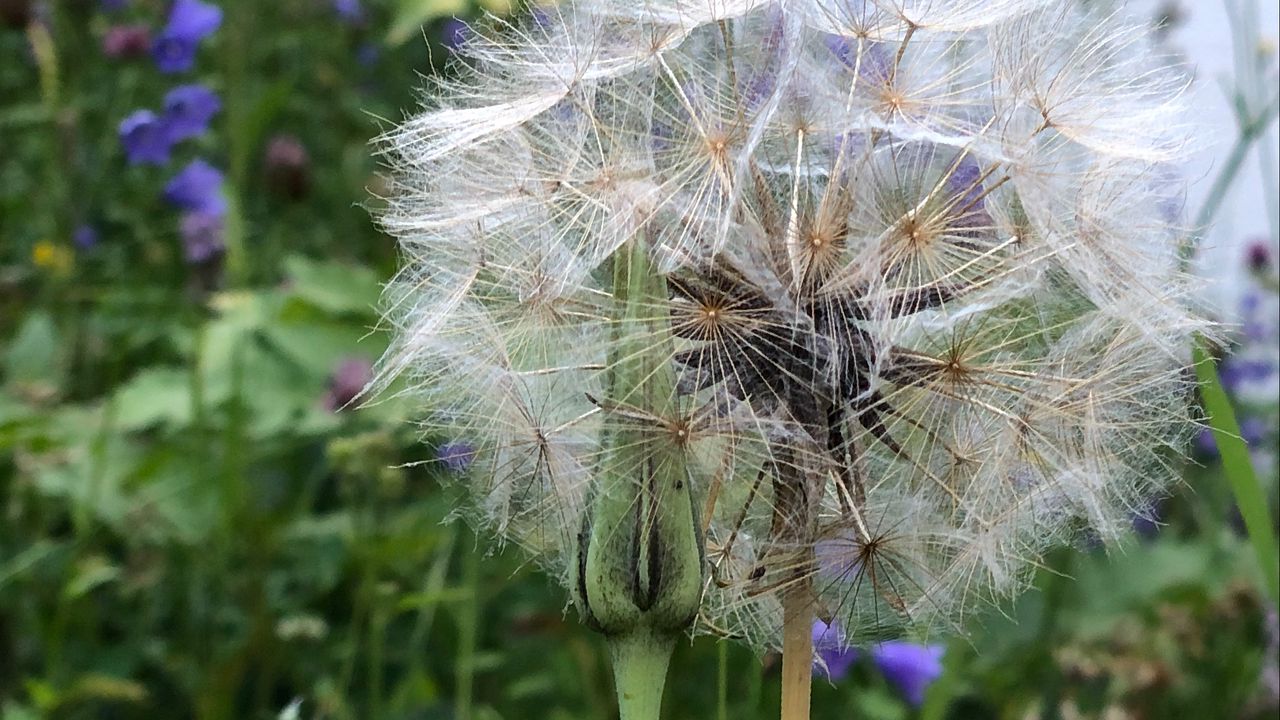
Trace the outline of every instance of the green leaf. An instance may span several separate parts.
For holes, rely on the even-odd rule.
[[[245,344],[239,358],[241,364],[241,385],[239,389],[239,400],[248,410],[249,431],[256,439],[294,430],[310,411],[319,407],[323,391],[323,384],[316,379],[298,371],[296,366],[278,353],[266,348],[260,341]]]
[[[55,394],[61,384],[60,339],[51,316],[46,312],[38,310],[30,313],[19,329],[5,354],[6,381],[8,385],[23,389],[24,394],[35,394],[42,396]]]
[[[361,356],[371,359],[380,355],[386,346],[386,336],[382,334],[371,334],[364,327],[327,321],[315,322],[293,322],[281,321],[272,324],[264,329],[264,334],[270,344],[283,355],[303,369],[314,379],[320,382],[326,381],[344,357]]]
[[[48,121],[50,117],[49,109],[42,103],[25,103],[10,105],[0,112],[0,128],[13,128],[15,131],[24,127],[35,126]]]
[[[145,509],[146,524],[135,526],[133,534],[140,539],[161,542],[175,540],[192,545],[207,541],[223,512],[221,504],[223,497],[217,483],[209,480],[207,465],[193,461],[190,452],[177,445],[165,444],[154,449],[138,462],[129,476],[130,500],[135,509]]]
[[[227,293],[219,296],[216,305],[220,315],[202,327],[198,333],[200,375],[205,406],[214,406],[228,399],[234,390],[234,368],[244,347],[252,343],[255,335],[274,313],[277,304],[273,298],[258,293]]]
[[[40,410],[35,407],[19,401],[5,393],[0,393],[0,449],[4,449],[18,445],[33,432],[38,432],[40,427],[48,421],[48,413]]]
[[[141,371],[117,390],[115,398],[115,423],[118,428],[127,431],[136,431],[159,425],[178,427],[188,425],[192,420],[191,375],[187,370],[169,367],[159,367]]]
[[[63,589],[63,596],[68,599],[78,599],[100,586],[118,579],[122,575],[119,567],[110,563],[103,556],[89,556],[76,564],[72,577],[67,582]]]
[[[335,314],[351,314],[371,316],[375,314],[381,288],[377,275],[370,268],[331,262],[316,261],[295,255],[285,259],[285,268],[291,282],[291,289],[294,295],[322,310]]]
[[[1194,346],[1194,360],[1197,376],[1201,384],[1201,397],[1222,461],[1223,468],[1242,517],[1268,592],[1273,602],[1280,600],[1280,555],[1265,494],[1255,474],[1247,445],[1243,439],[1229,399],[1221,384],[1215,364],[1200,340]]]
[[[42,539],[37,541],[0,565],[0,590],[16,578],[22,577],[60,550],[62,546],[50,541]]]
[[[0,708],[0,720],[40,720],[40,715],[35,709],[6,700],[2,708]]]
[[[125,703],[139,705],[146,701],[148,694],[147,689],[141,684],[131,680],[98,673],[88,673],[78,677],[67,692],[65,697],[61,698],[58,705],[59,709],[74,705],[104,703]]]
[[[124,488],[125,479],[136,466],[141,455],[136,445],[127,442],[123,436],[111,436],[101,445],[84,444],[68,447],[66,451],[39,458],[32,468],[35,489],[50,498],[65,498],[72,506],[88,510],[102,522],[116,529],[125,529],[128,525],[130,513],[137,510],[135,501],[128,496]]]

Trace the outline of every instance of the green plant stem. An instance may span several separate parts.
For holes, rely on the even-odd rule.
[[[614,672],[616,691],[619,706],[620,720],[657,720],[660,716],[661,704],[668,667],[674,646],[671,638],[656,635],[646,628],[641,627],[625,635],[612,636],[607,639]]]
[[[409,638],[408,647],[416,649],[424,648],[435,620],[436,611],[439,605],[438,599],[444,590],[458,532],[456,526],[451,526],[450,531],[435,553],[435,557],[426,575],[422,591],[422,597],[430,599],[422,603]],[[411,655],[410,669],[412,675],[416,676],[425,672],[426,653],[414,651]]]
[[[369,712],[371,718],[383,718],[382,705],[384,690],[385,641],[389,616],[388,600],[375,585],[375,597],[370,622],[368,660]]]
[[[1280,95],[1276,95],[1252,118],[1241,117],[1239,133],[1230,153],[1214,181],[1186,239],[1179,250],[1180,269],[1184,271],[1188,268],[1206,229],[1218,213],[1250,150],[1264,133],[1280,111]]]
[[[607,412],[630,406],[634,413],[659,419],[620,419],[605,436],[601,475],[571,565],[576,574],[575,600],[591,627],[606,636],[613,661],[619,707],[623,720],[655,720],[659,715],[665,676],[674,644],[697,615],[705,577],[703,542],[688,475],[685,450],[662,421],[679,417],[675,375],[669,359],[672,345],[668,313],[653,311],[667,298],[667,283],[649,259],[650,238],[641,235],[613,256],[614,327],[610,350],[607,401],[599,404]]]
[[[751,709],[752,716],[756,716],[762,704],[763,678],[763,672],[761,667],[757,663],[748,675],[748,682],[746,695],[747,701],[747,707]]]
[[[1196,372],[1201,384],[1201,396],[1222,461],[1224,471],[1245,525],[1247,533],[1262,572],[1266,588],[1273,602],[1280,600],[1280,557],[1266,498],[1254,471],[1247,445],[1243,439],[1229,399],[1220,382],[1216,367],[1202,340],[1198,340],[1193,350]]]
[[[463,586],[466,596],[462,601],[458,610],[458,643],[457,660],[455,666],[455,706],[454,717],[458,720],[470,720],[472,713],[472,703],[477,635],[480,607],[478,584],[480,553],[474,542],[469,550],[465,550],[462,566],[463,574]]]
[[[241,288],[249,285],[252,274],[245,248],[246,225],[241,202],[248,180],[252,133],[249,127],[253,94],[248,82],[248,66],[252,35],[256,30],[258,3],[243,0],[232,0],[226,10],[228,20],[223,39],[224,58],[223,75],[226,90],[223,94],[226,120],[226,136],[229,162],[227,179],[223,184],[223,192],[228,205],[224,225],[225,267],[230,287]]]
[[[1227,192],[1234,181],[1247,154],[1275,117],[1278,104],[1274,98],[1258,115],[1242,124],[1239,135],[1229,155],[1213,185],[1205,202],[1196,218],[1195,227],[1199,229],[1206,227],[1219,210]]]
[[[718,674],[717,681],[718,685],[717,702],[717,720],[728,720],[727,696],[728,664],[728,644],[723,640],[717,643],[718,657]]]

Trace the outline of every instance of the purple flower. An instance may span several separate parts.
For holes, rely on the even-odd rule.
[[[168,32],[187,37],[199,42],[213,33],[220,27],[222,20],[222,10],[218,6],[198,0],[174,0],[165,30]]]
[[[144,56],[151,48],[150,30],[146,25],[135,24],[133,25],[119,25],[110,27],[104,35],[102,41],[102,51],[107,57],[115,59],[123,59]]]
[[[92,226],[88,224],[82,224],[75,229],[72,235],[73,244],[78,248],[82,250],[88,250],[95,246],[99,241],[99,235],[96,229]]]
[[[815,620],[812,629],[812,635],[815,650],[822,664],[815,662],[813,672],[818,675],[824,666],[828,678],[832,681],[838,681],[846,676],[858,657],[858,650],[845,646],[840,628],[834,624],[829,625],[819,620]]]
[[[1242,419],[1239,424],[1241,436],[1249,446],[1256,446],[1261,444],[1266,437],[1267,431],[1267,424],[1263,419],[1254,416],[1250,416]]]
[[[923,703],[925,693],[929,685],[941,675],[943,647],[938,645],[921,645],[907,641],[897,640],[880,643],[872,649],[871,656],[877,667],[891,685],[912,705],[918,707]],[[843,634],[838,625],[815,620],[812,630],[814,647],[832,681],[845,677],[859,656],[858,650],[845,646]],[[815,675],[821,666],[815,662]]]
[[[1155,498],[1145,503],[1143,507],[1132,514],[1131,525],[1138,536],[1148,540],[1156,537],[1159,533],[1162,525],[1163,503],[1161,499]]]
[[[1225,389],[1231,393],[1236,393],[1246,386],[1257,383],[1266,383],[1277,371],[1277,367],[1273,359],[1262,357],[1253,358],[1236,356],[1229,358],[1220,365],[1220,379]]]
[[[152,55],[159,70],[164,73],[174,74],[184,72],[192,68],[195,60],[195,54],[198,44],[185,37],[170,34],[165,31],[155,42],[152,47]]]
[[[470,443],[455,441],[440,445],[437,450],[437,458],[450,472],[461,473],[466,471],[474,460],[476,449]]]
[[[820,577],[829,581],[848,580],[854,578],[862,571],[863,545],[853,531],[849,530],[819,540],[815,547],[817,566]]]
[[[189,264],[201,265],[219,257],[225,248],[223,240],[224,232],[223,220],[221,216],[197,211],[184,214],[180,221],[180,232],[184,249],[184,256]]]
[[[1265,273],[1271,266],[1271,250],[1265,238],[1259,238],[1250,242],[1246,250],[1246,260],[1248,268],[1255,273]]]
[[[171,142],[166,125],[151,111],[143,109],[136,111],[125,118],[119,125],[119,136],[130,165],[147,164],[162,165],[169,162]]]
[[[364,67],[370,67],[375,65],[380,58],[381,52],[377,44],[372,42],[364,42],[356,49],[356,60],[358,64]]]
[[[332,6],[334,11],[342,21],[353,24],[362,22],[364,18],[364,14],[363,9],[359,0],[332,0]]]
[[[670,125],[658,119],[651,120],[650,135],[650,144],[652,151],[656,154],[664,153],[672,149],[673,145],[673,130]]]
[[[344,358],[340,361],[330,378],[328,391],[323,401],[324,407],[333,413],[345,408],[358,398],[360,394],[373,377],[373,364],[366,358],[353,356]]]
[[[440,31],[441,41],[444,46],[455,51],[461,49],[469,37],[471,32],[469,26],[462,20],[455,17],[451,17],[442,23]]]
[[[982,170],[978,163],[969,157],[965,157],[952,169],[946,181],[948,191],[953,195],[949,200],[950,210],[955,226],[962,228],[971,228],[989,224],[990,220],[985,213],[982,179]]]
[[[849,70],[858,69],[860,82],[868,82],[874,84],[882,84],[888,81],[892,59],[882,44],[874,42],[864,45],[861,59],[858,58],[857,47],[845,36],[834,34],[826,34],[823,39],[826,46],[835,58]]]
[[[1250,341],[1256,343],[1266,341],[1271,335],[1271,329],[1267,323],[1257,320],[1251,320],[1244,323],[1242,327],[1242,331],[1245,338]]]
[[[1249,289],[1244,293],[1240,299],[1239,304],[1240,316],[1247,318],[1253,317],[1261,307],[1261,295],[1254,289]]]
[[[770,67],[766,67],[744,76],[743,83],[744,87],[742,92],[747,106],[754,109],[764,102],[773,91],[776,85],[776,71]]]
[[[175,142],[202,134],[208,129],[209,121],[221,110],[221,104],[217,95],[206,87],[199,84],[177,86],[164,97],[164,120],[167,126],[171,140]]]
[[[1267,380],[1275,373],[1277,368],[1273,361],[1265,358],[1258,358],[1254,359],[1239,361],[1239,365],[1241,377],[1245,382],[1263,382]]]
[[[890,641],[878,644],[871,654],[879,670],[885,677],[911,705],[918,707],[923,704],[925,693],[930,684],[942,674],[942,658],[944,650],[941,645],[921,645],[906,641]]]
[[[832,54],[843,64],[850,68],[854,68],[856,61],[856,54],[855,49],[846,37],[836,34],[825,34],[823,38],[824,43]]]
[[[1212,457],[1216,456],[1218,451],[1215,438],[1211,429],[1206,427],[1198,432],[1195,438],[1195,448],[1199,454]]]
[[[190,70],[194,63],[196,50],[202,40],[217,30],[222,21],[222,11],[219,7],[196,0],[176,0],[171,8],[167,24],[153,46],[153,56],[160,71],[166,73],[178,73]]]
[[[217,217],[225,215],[226,204],[221,191],[223,176],[221,172],[201,159],[195,159],[170,180],[164,190],[164,198],[172,204],[182,209]]]

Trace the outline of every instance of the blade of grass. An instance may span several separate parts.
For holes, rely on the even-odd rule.
[[[717,720],[728,720],[728,647],[727,642],[721,641],[717,643],[718,656],[717,695]]]
[[[1274,603],[1280,598],[1280,555],[1265,494],[1256,476],[1246,443],[1242,438],[1236,418],[1228,397],[1220,382],[1216,365],[1201,341],[1194,347],[1194,362],[1200,385],[1201,397],[1222,462],[1223,469],[1242,517],[1251,544],[1260,566],[1267,590]]]

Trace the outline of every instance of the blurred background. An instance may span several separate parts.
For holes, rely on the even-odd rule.
[[[493,0],[0,0],[0,720],[75,719],[321,720],[608,720],[614,709],[604,644],[579,625],[562,591],[513,553],[495,554],[462,523],[447,521],[459,498],[446,481],[450,454],[411,425],[412,407],[352,403],[386,342],[376,311],[380,286],[396,269],[396,248],[369,220],[382,182],[368,141],[414,108],[423,75],[442,71],[478,16],[530,11]],[[1067,548],[1049,558],[1032,592],[973,621],[968,639],[830,654],[815,687],[815,718],[1201,719],[1275,717],[1280,700],[1275,602],[1267,597],[1209,433],[1204,434],[1179,488],[1123,549]],[[1186,65],[1203,142],[1188,167],[1187,221],[1218,220],[1199,257],[1210,303],[1233,328],[1233,344],[1221,349],[1222,374],[1275,518],[1278,406],[1276,4],[1273,0],[1131,2],[1128,9],[1161,29],[1152,51],[1173,54]],[[706,637],[679,647],[667,693],[667,718],[776,718],[778,661]]]

